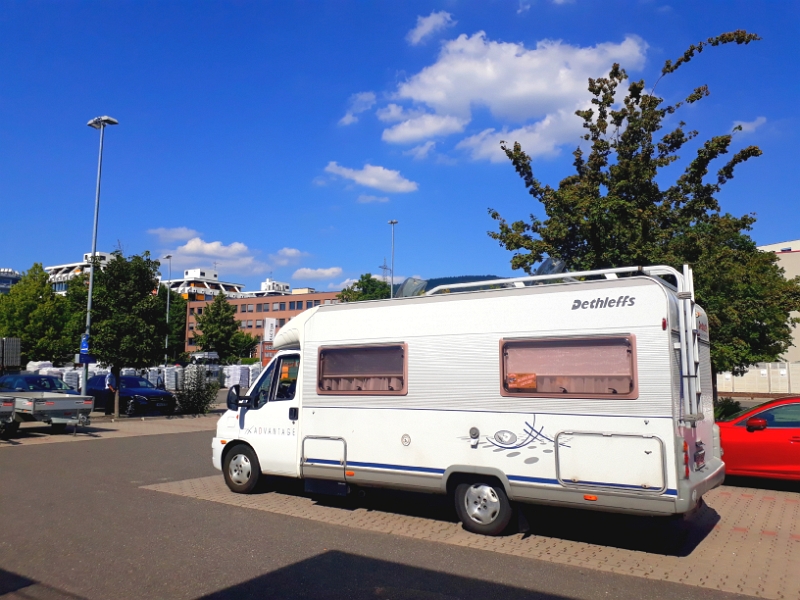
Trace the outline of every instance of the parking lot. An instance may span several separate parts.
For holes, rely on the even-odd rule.
[[[445,497],[374,490],[356,500],[308,497],[294,480],[268,479],[253,496],[231,494],[210,464],[209,438],[216,421],[215,416],[131,419],[98,423],[76,435],[50,435],[46,427],[25,424],[16,439],[0,443],[0,466],[3,472],[2,507],[17,507],[12,525],[7,524],[0,545],[0,598],[131,597],[196,597],[225,590],[245,595],[276,576],[274,560],[254,563],[263,578],[266,563],[272,564],[267,579],[242,579],[250,569],[225,570],[220,553],[235,539],[253,539],[232,556],[249,563],[265,552],[290,572],[305,573],[314,568],[356,570],[363,568],[385,569],[387,556],[411,569],[434,564],[426,553],[444,557],[464,556],[464,564],[494,565],[473,571],[477,580],[499,584],[492,592],[510,594],[519,588],[543,592],[542,569],[552,569],[584,587],[549,590],[547,597],[590,597],[597,586],[611,586],[613,598],[647,583],[650,596],[670,595],[668,585],[690,586],[676,597],[712,597],[723,592],[768,598],[800,598],[800,492],[796,485],[738,480],[706,494],[706,506],[689,520],[680,522],[543,507],[526,507],[519,524],[526,532],[492,539],[463,531]],[[496,569],[519,563],[540,574],[533,583],[524,578],[503,583]],[[364,538],[381,548],[410,548],[357,557],[345,541]],[[324,532],[332,541],[318,548],[299,547],[298,532]],[[147,569],[150,558],[176,547],[185,547],[169,564]],[[455,578],[451,584],[466,591],[478,583]],[[420,597],[398,594],[402,587],[389,588],[392,597]],[[206,579],[198,583],[196,572],[204,564]],[[368,597],[381,597],[376,583]],[[91,574],[112,571],[109,580]],[[53,536],[57,536],[59,551],[52,552]],[[233,531],[224,532],[228,514]],[[145,588],[132,587],[131,576]],[[119,553],[121,563],[110,559]]]

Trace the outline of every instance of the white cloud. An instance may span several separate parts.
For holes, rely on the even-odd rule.
[[[410,45],[417,45],[421,43],[423,39],[434,33],[447,27],[455,25],[457,21],[453,21],[451,14],[443,10],[438,12],[433,12],[427,17],[418,16],[416,27],[408,32],[406,39]]]
[[[371,195],[363,195],[363,194],[358,197],[357,202],[360,203],[384,203],[389,202],[389,198],[384,196],[382,197]]]
[[[559,5],[570,4],[574,2],[576,0],[551,0],[553,4]]]
[[[562,109],[531,125],[525,126],[511,130],[504,128],[500,131],[490,128],[459,142],[456,147],[469,152],[472,158],[478,160],[484,159],[493,162],[506,162],[508,159],[500,147],[500,141],[507,141],[511,146],[515,142],[519,142],[530,157],[554,155],[559,153],[559,144],[567,140],[576,140],[582,129],[582,122],[574,114],[574,110],[581,106],[577,105],[571,110]]]
[[[216,263],[215,269],[223,275],[227,273],[236,274],[259,274],[269,270],[269,265],[257,260],[254,252],[241,242],[236,242],[226,245],[219,241],[207,242],[199,237],[192,237],[185,244],[167,252],[173,255],[172,261],[173,267],[186,268],[210,267]]]
[[[404,193],[418,190],[418,184],[401,176],[399,171],[387,169],[381,166],[365,165],[363,169],[359,170],[342,167],[332,160],[325,168],[326,172],[351,180],[360,185],[392,193]]]
[[[400,123],[383,131],[382,140],[392,143],[404,143],[413,142],[436,136],[442,136],[462,132],[469,120],[447,115],[423,114]]]
[[[179,241],[185,241],[200,235],[198,231],[186,227],[168,228],[162,228],[150,229],[146,233],[156,236],[160,242],[166,244]]]
[[[286,266],[295,263],[304,257],[309,256],[309,254],[293,248],[284,247],[274,254],[269,254],[270,262],[276,266]]]
[[[519,5],[517,10],[517,14],[521,14],[528,11],[531,7],[530,3],[525,3],[524,4],[522,0],[520,0]]]
[[[332,267],[330,268],[320,268],[316,269],[304,268],[297,269],[292,276],[293,279],[313,279],[318,280],[329,279],[341,275],[342,271],[341,267]]]
[[[734,121],[734,127],[741,126],[743,133],[751,133],[761,126],[766,123],[767,120],[766,117],[760,116],[754,120],[749,122],[741,121]]]
[[[591,47],[578,47],[555,40],[544,40],[537,43],[535,48],[527,49],[521,44],[487,40],[484,31],[471,36],[463,35],[444,44],[437,61],[398,86],[397,97],[428,105],[439,115],[453,115],[465,119],[471,118],[471,106],[486,106],[495,117],[520,122],[545,115],[566,105],[573,105],[585,98],[588,78],[603,75],[615,61],[630,69],[643,67],[647,44],[638,37],[628,36],[620,43],[604,43]]]
[[[419,110],[410,110],[393,103],[391,103],[375,112],[380,121],[386,122],[396,122],[406,120],[424,114],[424,112]]]
[[[343,281],[339,283],[332,283],[328,284],[328,289],[333,290],[340,290],[351,285],[359,279],[348,278]]]
[[[432,141],[428,141],[421,145],[416,146],[407,151],[403,152],[404,155],[412,156],[416,160],[420,160],[426,158],[430,152],[435,146],[436,142]]]
[[[352,124],[358,121],[357,114],[367,111],[376,103],[376,95],[371,91],[369,92],[362,92],[354,94],[350,97],[348,110],[344,116],[340,119],[339,124],[344,126]]]

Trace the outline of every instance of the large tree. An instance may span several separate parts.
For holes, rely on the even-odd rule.
[[[239,333],[239,325],[235,319],[236,307],[228,302],[224,293],[219,293],[213,301],[205,307],[204,314],[197,316],[197,332],[194,343],[204,351],[215,351],[223,361],[236,356],[236,350],[233,343],[235,334]]]
[[[686,124],[672,117],[683,106],[697,102],[710,95],[706,85],[697,87],[684,101],[668,106],[652,87],[648,93],[644,80],[630,82],[620,104],[617,90],[628,78],[626,72],[616,63],[606,77],[589,80],[592,108],[575,112],[586,130],[583,139],[589,154],[579,147],[573,152],[575,173],[562,180],[556,188],[541,183],[534,175],[529,156],[519,144],[500,143],[531,195],[543,205],[547,220],[530,215],[530,222],[521,220],[509,223],[495,210],[489,209],[490,216],[498,222],[498,230],[488,234],[513,253],[512,268],[531,272],[532,266],[547,257],[564,259],[571,270],[665,263],[677,267],[686,262],[694,266],[697,301],[708,310],[712,332],[712,361],[714,369],[740,371],[754,362],[774,360],[790,346],[793,321],[788,314],[800,307],[800,281],[787,281],[773,254],[759,252],[746,232],[750,230],[755,216],[722,214],[716,196],[733,175],[737,166],[762,153],[757,146],[748,146],[736,152],[712,177],[708,177],[712,162],[729,152],[736,132],[715,136],[696,147],[695,155],[675,182],[666,186],[663,170],[679,160],[679,151],[698,136],[697,130],[685,130]],[[761,38],[739,29],[691,46],[676,62],[666,61],[660,77],[671,74],[709,47],[732,43],[748,44]]]
[[[371,273],[361,274],[361,278],[349,286],[344,288],[336,297],[342,302],[354,302],[358,301],[382,299],[390,297],[390,288],[387,282],[374,278]]]
[[[57,362],[68,359],[70,354],[77,351],[78,341],[70,338],[67,326],[68,317],[68,305],[64,298],[54,293],[48,275],[40,263],[36,263],[29,270],[25,272],[19,282],[13,286],[8,294],[0,296],[0,337],[18,337],[21,341],[21,355],[23,365],[32,360],[48,360]]]

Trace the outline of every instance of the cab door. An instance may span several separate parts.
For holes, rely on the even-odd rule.
[[[239,416],[240,438],[245,440],[256,450],[262,473],[296,477],[299,475],[298,458],[298,444],[299,428],[298,424],[299,398],[297,391],[300,363],[299,353],[285,353],[277,356],[270,364],[250,394],[253,399],[253,408],[242,409]]]

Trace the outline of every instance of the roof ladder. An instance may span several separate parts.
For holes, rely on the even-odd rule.
[[[677,295],[679,303],[679,320],[681,375],[682,421],[693,424],[704,418],[701,408],[701,387],[699,373],[700,368],[698,336],[698,316],[695,307],[695,301],[692,269],[687,265],[683,265],[683,281],[679,283],[679,290]]]

